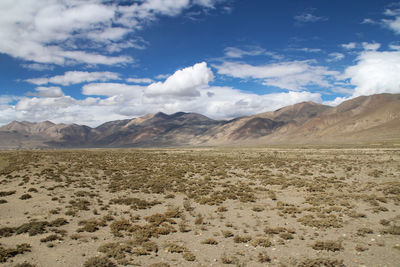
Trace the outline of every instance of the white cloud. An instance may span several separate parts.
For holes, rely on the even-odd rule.
[[[333,100],[329,101],[323,101],[322,104],[332,106],[336,106],[342,103],[343,102],[348,100],[352,98],[353,97],[337,97]]]
[[[200,95],[198,90],[200,87],[208,85],[209,82],[213,80],[213,74],[210,68],[208,68],[206,62],[202,62],[194,65],[194,66],[185,68],[177,71],[172,75],[164,82],[158,82],[150,84],[146,89],[145,92],[146,95],[151,97],[162,96],[187,97],[195,97]]]
[[[92,84],[87,84],[82,87],[82,94],[87,95],[113,96],[117,96],[120,95],[128,97],[141,97],[143,91],[145,87],[136,85],[128,85],[120,83],[90,83]]]
[[[32,93],[28,92],[27,95],[34,96],[44,97],[51,98],[55,98],[64,96],[64,94],[61,88],[59,87],[37,87],[35,93]]]
[[[130,62],[131,58],[121,56],[115,57],[86,52],[76,48],[75,42],[80,39],[87,38],[88,33],[99,29],[108,30],[111,26],[112,21],[115,15],[115,7],[102,4],[98,1],[77,1],[57,0],[35,1],[13,0],[4,0],[0,2],[0,38],[2,41],[0,44],[0,52],[8,54],[12,56],[40,63],[50,63],[63,65],[73,63],[80,62],[92,64],[114,64]]]
[[[300,90],[305,89],[306,86],[311,85],[317,85],[325,87],[330,87],[329,79],[339,74],[334,71],[330,71],[325,67],[311,65],[312,61],[294,61],[292,62],[285,62],[256,66],[243,63],[233,62],[225,62],[221,65],[213,67],[217,68],[219,74],[221,74],[244,79],[252,78],[259,79],[263,79],[263,84],[291,90]]]
[[[273,110],[303,101],[310,101],[321,102],[321,95],[317,93],[294,91],[261,95],[248,92],[229,87],[211,87],[207,85],[213,78],[213,74],[207,63],[203,62],[177,71],[164,82],[154,83],[147,87],[143,86],[118,83],[95,83],[87,84],[82,87],[82,94],[89,96],[82,100],[75,99],[70,96],[62,95],[62,91],[57,87],[38,87],[36,97],[25,97],[18,99],[15,106],[10,104],[11,98],[3,97],[4,101],[0,107],[2,111],[0,117],[0,125],[15,119],[21,120],[36,121],[50,120],[59,123],[75,123],[96,126],[107,121],[113,120],[126,119],[160,111],[168,113],[172,113],[180,111],[200,113],[215,119],[228,118],[254,114]],[[106,96],[106,98],[94,97],[92,96]]]
[[[369,18],[365,18],[361,23],[362,24],[370,24],[375,25],[373,24],[377,24],[379,23],[374,20]]]
[[[194,3],[202,6],[210,8],[214,8],[215,4],[219,1],[213,0],[193,0]]]
[[[323,21],[327,21],[328,19],[327,17],[319,16],[317,16],[313,14],[315,10],[316,9],[307,9],[307,10],[300,14],[294,17],[295,21],[299,24],[313,22]]]
[[[149,84],[154,82],[155,81],[149,78],[127,78],[126,81],[130,83],[143,84]]]
[[[383,20],[384,23],[392,30],[397,34],[400,34],[400,16],[397,17],[393,20]]]
[[[342,60],[345,56],[344,54],[336,52],[332,53],[330,53],[329,56],[330,57],[326,60],[329,62],[333,62]]]
[[[11,103],[13,101],[18,100],[21,98],[16,96],[0,95],[0,106],[1,106]]]
[[[395,34],[400,34],[400,9],[387,9],[384,14],[387,16],[390,16],[395,18],[393,19],[383,19],[382,21],[383,25],[394,31]]]
[[[331,91],[337,93],[343,94],[350,95],[352,94],[354,90],[352,88],[344,87],[336,86],[336,85],[335,83],[335,87],[331,88]]]
[[[351,84],[355,87],[353,97],[364,95],[368,95],[380,93],[400,93],[400,51],[386,51],[382,52],[374,51],[364,51],[357,59],[357,64],[346,69],[345,76],[350,79]]]
[[[349,43],[340,45],[342,46],[342,47],[348,50],[355,49],[357,44],[355,42],[351,42]]]
[[[371,51],[375,51],[379,49],[381,45],[378,43],[373,43],[363,42],[362,45],[364,49],[364,50]]]
[[[188,110],[191,106],[195,111],[206,115],[213,118],[232,118],[247,115],[251,115],[268,111],[276,110],[285,106],[305,101],[321,102],[321,95],[318,93],[312,93],[304,91],[300,92],[293,92],[295,91],[259,95],[227,87],[212,87],[203,91],[199,100],[194,103],[189,102],[185,103]],[[213,97],[208,97],[210,92]]]
[[[75,123],[96,126],[107,121],[126,119],[160,111],[167,113],[174,113],[180,111],[200,113],[215,119],[221,119],[254,114],[274,110],[289,105],[304,101],[322,102],[320,93],[300,92],[289,92],[259,95],[239,90],[229,87],[206,87],[199,90],[200,95],[194,98],[146,97],[140,88],[134,88],[128,85],[120,84],[116,85],[98,84],[86,88],[88,94],[105,95],[110,96],[104,99],[89,97],[80,101],[69,96],[62,96],[57,98],[39,97],[26,97],[19,99],[16,106],[7,104],[11,99],[4,100],[5,105],[0,105],[0,125],[15,120],[41,121],[48,120],[58,123]]]
[[[25,68],[34,70],[39,71],[49,70],[53,70],[54,68],[53,66],[45,64],[40,64],[35,63],[31,64],[22,64],[21,66]]]
[[[38,85],[42,85],[51,83],[54,84],[60,84],[66,86],[73,84],[76,84],[86,82],[100,81],[119,80],[120,78],[119,73],[107,72],[97,72],[75,71],[69,71],[64,73],[64,75],[59,75],[48,78],[36,78],[28,79],[25,81]]]
[[[244,48],[232,47],[228,47],[224,49],[224,51],[225,57],[230,58],[241,58],[245,56],[258,56],[262,55],[269,56],[275,59],[280,59],[283,57],[282,56],[276,53],[267,51],[264,49],[258,46],[245,46]]]
[[[298,51],[310,53],[317,53],[322,51],[321,49],[317,48],[295,48],[292,50]]]
[[[261,55],[265,53],[265,50],[259,47],[254,47],[251,49],[244,50],[236,47],[228,47],[224,49],[225,55],[225,56],[231,58],[241,58],[248,55],[250,56],[254,56]]]
[[[156,76],[155,75],[155,79],[161,80],[164,79],[168,78],[170,75],[171,74],[160,74]]]
[[[134,36],[137,31],[142,29],[145,25],[161,16],[177,16],[194,5],[209,9],[219,1],[205,0],[198,0],[194,2],[187,0],[155,0],[133,1],[122,4],[117,1],[92,0],[88,1],[74,0],[42,0],[38,1],[16,0],[1,0],[0,5],[0,52],[18,58],[36,63],[54,64],[61,65],[82,63],[89,64],[103,64],[107,65],[124,64],[134,61],[131,57],[122,55],[114,56],[110,53],[117,52],[129,47],[142,48],[140,38]],[[90,48],[91,52],[84,48]]]
[[[345,44],[341,44],[341,47],[347,50],[352,50],[358,48],[356,49],[372,50],[374,51],[379,49],[381,46],[381,44],[379,43],[374,42],[370,43],[369,42],[365,42],[359,43],[352,42]]]
[[[390,44],[389,47],[390,49],[395,50],[400,50],[400,45],[398,44]]]
[[[62,96],[64,97],[52,98],[42,97],[24,98],[20,100],[17,104],[15,108],[18,111],[25,111],[34,113],[38,111],[44,111],[48,114],[50,114],[53,110],[57,110],[62,109],[69,106],[75,102],[75,101],[72,97],[68,96]]]
[[[64,96],[59,98],[44,98],[38,97],[21,99],[16,106],[9,106],[7,110],[8,114],[7,116],[16,120],[38,121],[49,120],[58,123],[75,123],[93,126],[96,126],[105,121],[122,119],[127,117],[117,114],[115,111],[115,106],[99,105],[99,99],[88,98],[84,100],[77,100],[69,96]],[[0,124],[6,120],[0,116]]]

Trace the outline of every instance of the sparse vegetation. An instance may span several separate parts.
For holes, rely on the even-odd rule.
[[[316,241],[312,246],[313,249],[318,250],[336,251],[339,251],[343,249],[342,244],[340,241]]]
[[[112,262],[109,258],[105,256],[101,257],[102,256],[96,256],[98,257],[93,257],[89,259],[85,262],[83,266],[86,267],[116,267],[117,265]]]
[[[400,202],[400,184],[397,180],[400,174],[398,149],[343,149],[336,147],[317,149],[311,147],[306,149],[272,148],[209,148],[122,150],[2,151],[10,163],[6,171],[0,172],[2,215],[0,219],[1,259],[8,266],[12,259],[15,263],[32,260],[27,252],[36,253],[37,249],[50,253],[61,253],[66,265],[71,265],[70,254],[85,266],[123,266],[127,265],[164,266],[207,265],[212,261],[196,248],[215,251],[216,264],[233,264],[237,266],[280,263],[284,266],[338,266],[351,265],[347,249],[357,257],[373,254],[375,258],[369,258],[371,265],[390,264],[400,248],[394,238],[400,234],[400,218],[397,213]],[[290,253],[276,253],[272,251],[289,251],[302,245],[308,258],[292,258]],[[7,245],[22,237],[34,246],[16,247]],[[98,255],[86,255],[87,251],[96,251]],[[81,244],[89,250],[80,250]]]
[[[0,245],[0,263],[6,262],[9,258],[12,258],[20,254],[22,254],[26,252],[30,252],[31,251],[31,247],[29,244],[23,243],[24,244],[17,245],[16,248],[4,248],[4,247]]]
[[[20,199],[22,200],[26,200],[31,198],[33,197],[29,194],[25,194],[21,195]]]

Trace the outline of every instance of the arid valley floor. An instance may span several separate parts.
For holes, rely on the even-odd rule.
[[[100,266],[400,266],[400,147],[393,146],[385,148],[351,148],[339,147],[311,148],[205,148],[37,151],[0,151],[0,266],[85,266],[89,267]]]

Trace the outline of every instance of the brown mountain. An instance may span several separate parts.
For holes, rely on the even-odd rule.
[[[301,140],[305,142],[344,142],[348,141],[352,142],[365,141],[400,140],[400,94],[380,94],[369,96],[361,96],[344,102],[336,107],[329,108],[320,115],[309,120],[304,123],[295,130],[289,133],[286,138],[296,141]]]
[[[305,102],[285,107],[275,111],[229,120],[214,120],[199,114],[179,112],[171,115],[162,113],[150,114],[138,118],[107,122],[95,128],[73,124],[55,124],[48,121],[36,123],[26,122],[13,122],[0,128],[0,148],[44,148],[81,147],[157,147],[162,146],[205,145],[268,144],[296,143],[300,144],[311,143],[345,143],[387,141],[400,142],[400,94],[380,94],[369,96],[361,96],[344,102],[336,107],[332,107],[311,102]]]

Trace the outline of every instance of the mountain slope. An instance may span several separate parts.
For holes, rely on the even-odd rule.
[[[310,140],[317,139],[334,141],[335,139],[344,140],[379,140],[384,136],[393,135],[393,138],[400,137],[400,126],[397,122],[400,117],[400,94],[393,95],[391,94],[379,94],[381,95],[363,96],[346,101],[336,107],[331,108],[327,110],[319,116],[308,121],[294,132],[289,134],[289,138],[299,139],[300,135],[304,139]],[[382,133],[377,134],[375,127],[381,128]]]
[[[0,128],[0,149],[15,148],[110,147],[144,147],[198,145],[221,145],[293,143],[340,143],[386,141],[400,142],[400,94],[380,94],[369,96],[361,96],[344,102],[336,107],[331,107],[311,102],[304,102],[282,108],[278,110],[230,120],[214,120],[200,114],[179,112],[169,115],[164,113],[150,114],[138,118],[108,122],[94,128],[82,125],[70,124],[55,124],[48,121],[36,123],[26,122],[13,122]]]

